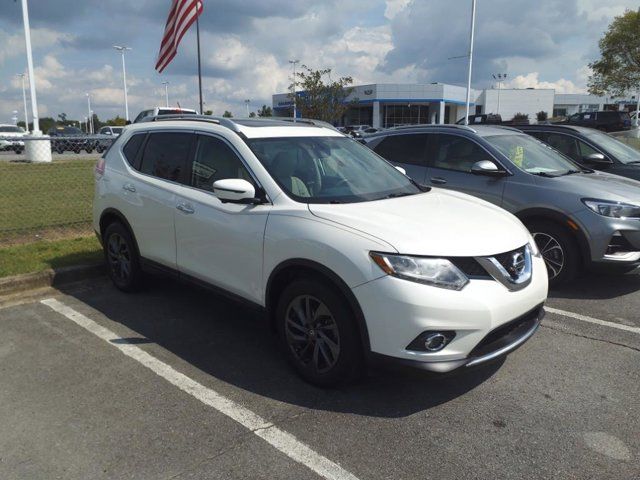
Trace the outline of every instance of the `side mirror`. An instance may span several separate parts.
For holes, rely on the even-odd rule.
[[[261,202],[255,198],[256,193],[254,186],[246,180],[242,179],[221,179],[213,183],[213,194],[223,202],[254,204]]]
[[[482,160],[473,164],[471,168],[471,173],[476,175],[495,176],[502,176],[506,174],[506,172],[498,167],[493,161],[489,160]]]
[[[404,175],[406,176],[407,175],[406,171],[403,167],[397,166],[395,166],[396,169]]]
[[[608,159],[601,153],[593,153],[582,158],[583,162],[588,164],[604,166],[605,165],[610,165],[612,162]]]

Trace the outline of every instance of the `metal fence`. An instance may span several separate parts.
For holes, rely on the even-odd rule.
[[[94,167],[101,155],[113,143],[113,136],[44,137],[0,137],[0,246],[31,242],[44,239],[60,239],[92,234],[91,224],[94,183]]]

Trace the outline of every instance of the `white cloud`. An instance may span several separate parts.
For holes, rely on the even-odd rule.
[[[392,19],[399,13],[407,7],[411,0],[386,0],[386,4],[384,16],[388,19]]]
[[[554,89],[558,93],[586,93],[586,88],[577,85],[572,81],[562,78],[555,81],[539,81],[539,72],[532,72],[525,75],[519,75],[503,84],[507,88],[512,88],[523,89],[527,88],[548,89]]]

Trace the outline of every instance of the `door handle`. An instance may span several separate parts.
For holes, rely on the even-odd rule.
[[[447,180],[441,177],[432,177],[430,180],[432,184],[442,185],[447,183]]]
[[[136,189],[134,185],[130,183],[127,183],[122,186],[122,189],[129,192],[134,193],[136,192]]]
[[[186,214],[193,214],[195,211],[192,205],[187,203],[181,202],[176,205],[176,208],[180,211]]]

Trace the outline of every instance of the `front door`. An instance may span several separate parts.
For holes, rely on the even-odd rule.
[[[262,278],[262,253],[264,233],[270,205],[252,205],[224,203],[212,194],[212,183],[218,180],[229,178],[242,178],[256,184],[238,155],[227,141],[217,136],[201,134],[197,136],[195,154],[188,170],[189,178],[177,196],[175,219],[178,268],[180,272],[219,287],[255,302],[261,302]]]
[[[477,161],[486,160],[496,161],[491,154],[471,139],[455,134],[441,133],[434,135],[433,148],[429,148],[428,159],[429,166],[426,184],[433,186],[464,192],[478,197],[497,205],[501,207],[505,182],[505,177],[496,177],[471,174],[471,168]]]

